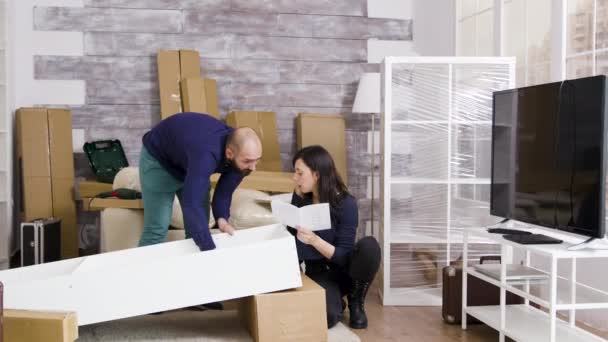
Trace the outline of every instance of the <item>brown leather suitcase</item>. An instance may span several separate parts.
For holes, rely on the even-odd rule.
[[[449,266],[443,267],[443,284],[442,307],[442,315],[444,322],[451,324],[457,324],[461,323],[462,315],[462,267],[458,261]],[[467,306],[496,305],[500,305],[500,291],[498,287],[471,275],[468,275],[467,290]],[[506,304],[523,304],[525,299],[507,291]],[[500,256],[481,256],[480,263],[489,260],[495,260],[500,261]],[[467,315],[467,324],[476,323],[481,323],[476,318]]]
[[[3,342],[3,338],[4,334],[3,329],[3,285],[1,281],[0,283],[0,342]]]

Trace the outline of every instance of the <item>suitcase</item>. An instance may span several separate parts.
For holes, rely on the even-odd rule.
[[[0,281],[0,342],[3,342],[3,338],[4,334],[3,329],[3,285]]]
[[[48,218],[35,220],[31,222],[25,222],[21,224],[21,266],[27,266],[49,262],[57,261],[61,259],[61,220],[57,218]]]
[[[456,262],[443,268],[442,318],[445,322],[451,324],[457,324],[461,323],[462,315],[462,266]],[[467,289],[467,306],[496,305],[500,305],[500,289],[494,285],[468,274]],[[507,291],[506,304],[523,304],[525,299]],[[480,263],[489,260],[495,260],[500,261],[500,256],[481,256]],[[480,321],[471,316],[467,315],[467,324],[476,323],[480,323]]]
[[[97,181],[103,183],[112,183],[116,175],[121,169],[129,166],[129,164],[121,143],[119,140],[102,140],[100,141],[88,142],[84,144],[83,149],[88,158],[89,164],[96,177]]]

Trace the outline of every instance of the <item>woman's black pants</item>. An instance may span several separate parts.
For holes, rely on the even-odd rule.
[[[375,238],[368,236],[359,240],[356,244],[350,259],[349,263],[345,269],[338,269],[334,266],[329,264],[327,260],[311,261],[306,261],[306,275],[308,276],[325,289],[326,295],[326,304],[328,329],[337,324],[342,318],[343,309],[342,298],[350,292],[353,281],[372,282],[379,267],[381,256],[380,246]]]

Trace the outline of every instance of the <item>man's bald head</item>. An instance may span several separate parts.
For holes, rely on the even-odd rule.
[[[226,157],[233,165],[236,168],[245,175],[248,175],[251,171],[255,171],[256,164],[262,158],[262,144],[258,136],[254,130],[248,127],[237,128],[232,134],[228,136],[226,143]]]
[[[228,136],[226,146],[231,148],[235,153],[237,153],[246,147],[253,148],[257,147],[261,150],[261,142],[258,136],[254,130],[248,127],[242,127],[234,130],[234,132]]]

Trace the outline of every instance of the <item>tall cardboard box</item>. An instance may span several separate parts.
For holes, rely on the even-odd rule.
[[[233,128],[248,127],[253,128],[262,141],[263,151],[263,155],[261,161],[257,164],[257,169],[263,171],[282,171],[282,165],[279,146],[276,119],[276,114],[273,112],[251,111],[233,111],[226,116],[226,123]]]
[[[220,120],[219,111],[219,105],[217,97],[217,85],[215,80],[206,78],[195,77],[193,78],[186,78],[181,81],[182,102],[183,112],[195,112],[208,114]]]
[[[343,117],[339,115],[328,115],[318,114],[300,113],[297,118],[296,122],[297,130],[297,145],[298,149],[308,146],[315,145],[321,145],[330,153],[335,163],[338,172],[345,183],[348,181],[346,149],[346,130],[345,121]]]
[[[76,219],[76,209],[74,201],[74,166],[72,144],[72,124],[71,111],[64,109],[29,108],[22,108],[17,111],[17,152],[22,186],[20,207],[22,212],[21,219],[26,222],[39,218],[56,217],[61,219],[62,251],[62,258],[78,257],[78,229]]]
[[[180,64],[180,80],[187,78],[200,77],[201,73],[200,60],[200,56],[198,52],[194,50],[179,50]]]
[[[200,57],[198,52],[193,50],[159,50],[157,57],[161,110],[161,119],[164,119],[172,115],[183,111],[180,87],[180,83],[182,79],[196,77],[200,77],[201,72],[200,67]]]
[[[327,341],[327,326],[325,296],[325,290],[305,275],[302,275],[302,287],[292,290],[256,295],[242,299],[239,308],[239,316],[248,329],[252,337],[256,342],[301,341]]]
[[[19,205],[22,221],[30,221],[38,218],[49,217],[53,215],[52,208],[51,169],[49,156],[50,154],[49,137],[47,115],[47,110],[43,108],[20,108],[16,114],[16,149],[18,168],[18,174],[20,186],[20,201]]]
[[[161,111],[161,118],[164,119],[176,113],[182,112],[180,89],[180,75],[179,52],[174,50],[162,50],[158,52],[157,59],[159,83]]]

